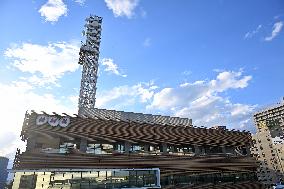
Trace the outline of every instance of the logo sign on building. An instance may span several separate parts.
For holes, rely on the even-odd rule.
[[[55,127],[58,126],[63,127],[67,127],[70,123],[70,118],[66,116],[64,117],[58,118],[60,117],[55,116],[39,115],[38,114],[36,121],[36,125],[40,126],[45,124],[47,123],[51,126]]]
[[[36,121],[36,125],[42,125],[47,123],[48,121],[48,117],[45,115],[38,115]]]
[[[48,121],[49,125],[53,126],[54,127],[58,125],[59,123],[59,118],[55,116],[50,116],[49,118],[48,116]]]
[[[62,127],[67,127],[68,126],[70,122],[70,118],[68,117],[62,117],[59,121],[59,125]]]

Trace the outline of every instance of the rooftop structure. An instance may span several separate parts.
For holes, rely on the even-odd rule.
[[[257,133],[253,136],[254,148],[252,148],[252,152],[257,159],[260,163],[260,166],[258,170],[258,179],[266,184],[272,184],[284,179],[284,134],[283,136],[284,130],[284,103],[282,102],[267,108],[254,114],[255,125],[257,129]]]
[[[84,108],[80,108],[79,113],[80,116],[84,117],[97,118],[109,120],[119,120],[127,122],[147,123],[152,124],[168,125],[177,126],[192,126],[192,119],[187,118],[183,118],[166,116],[147,114],[138,113],[119,111],[102,109],[94,108],[95,109]]]

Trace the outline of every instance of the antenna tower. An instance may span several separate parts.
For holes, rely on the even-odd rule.
[[[102,18],[94,15],[90,15],[90,17],[86,18],[85,29],[82,34],[86,36],[86,42],[82,43],[79,54],[80,55],[78,63],[83,66],[82,72],[81,85],[79,99],[79,113],[81,108],[94,108],[95,104],[96,86],[97,80],[98,64],[99,54],[99,50],[101,35],[101,30]]]

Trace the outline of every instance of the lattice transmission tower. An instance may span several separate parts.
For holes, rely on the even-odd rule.
[[[80,91],[79,98],[79,113],[81,108],[94,108],[95,104],[96,89],[97,77],[98,68],[99,50],[101,35],[101,30],[102,18],[98,16],[92,15],[86,19],[85,29],[82,34],[86,36],[86,42],[82,43],[79,54],[80,55],[78,64],[83,66]]]

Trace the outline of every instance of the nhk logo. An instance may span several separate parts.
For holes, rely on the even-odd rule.
[[[67,127],[70,123],[70,118],[66,116],[64,117],[58,118],[60,117],[55,116],[39,115],[38,114],[36,121],[36,125],[41,126],[39,125],[43,125],[47,123],[51,126],[55,127],[58,126],[63,127]]]

